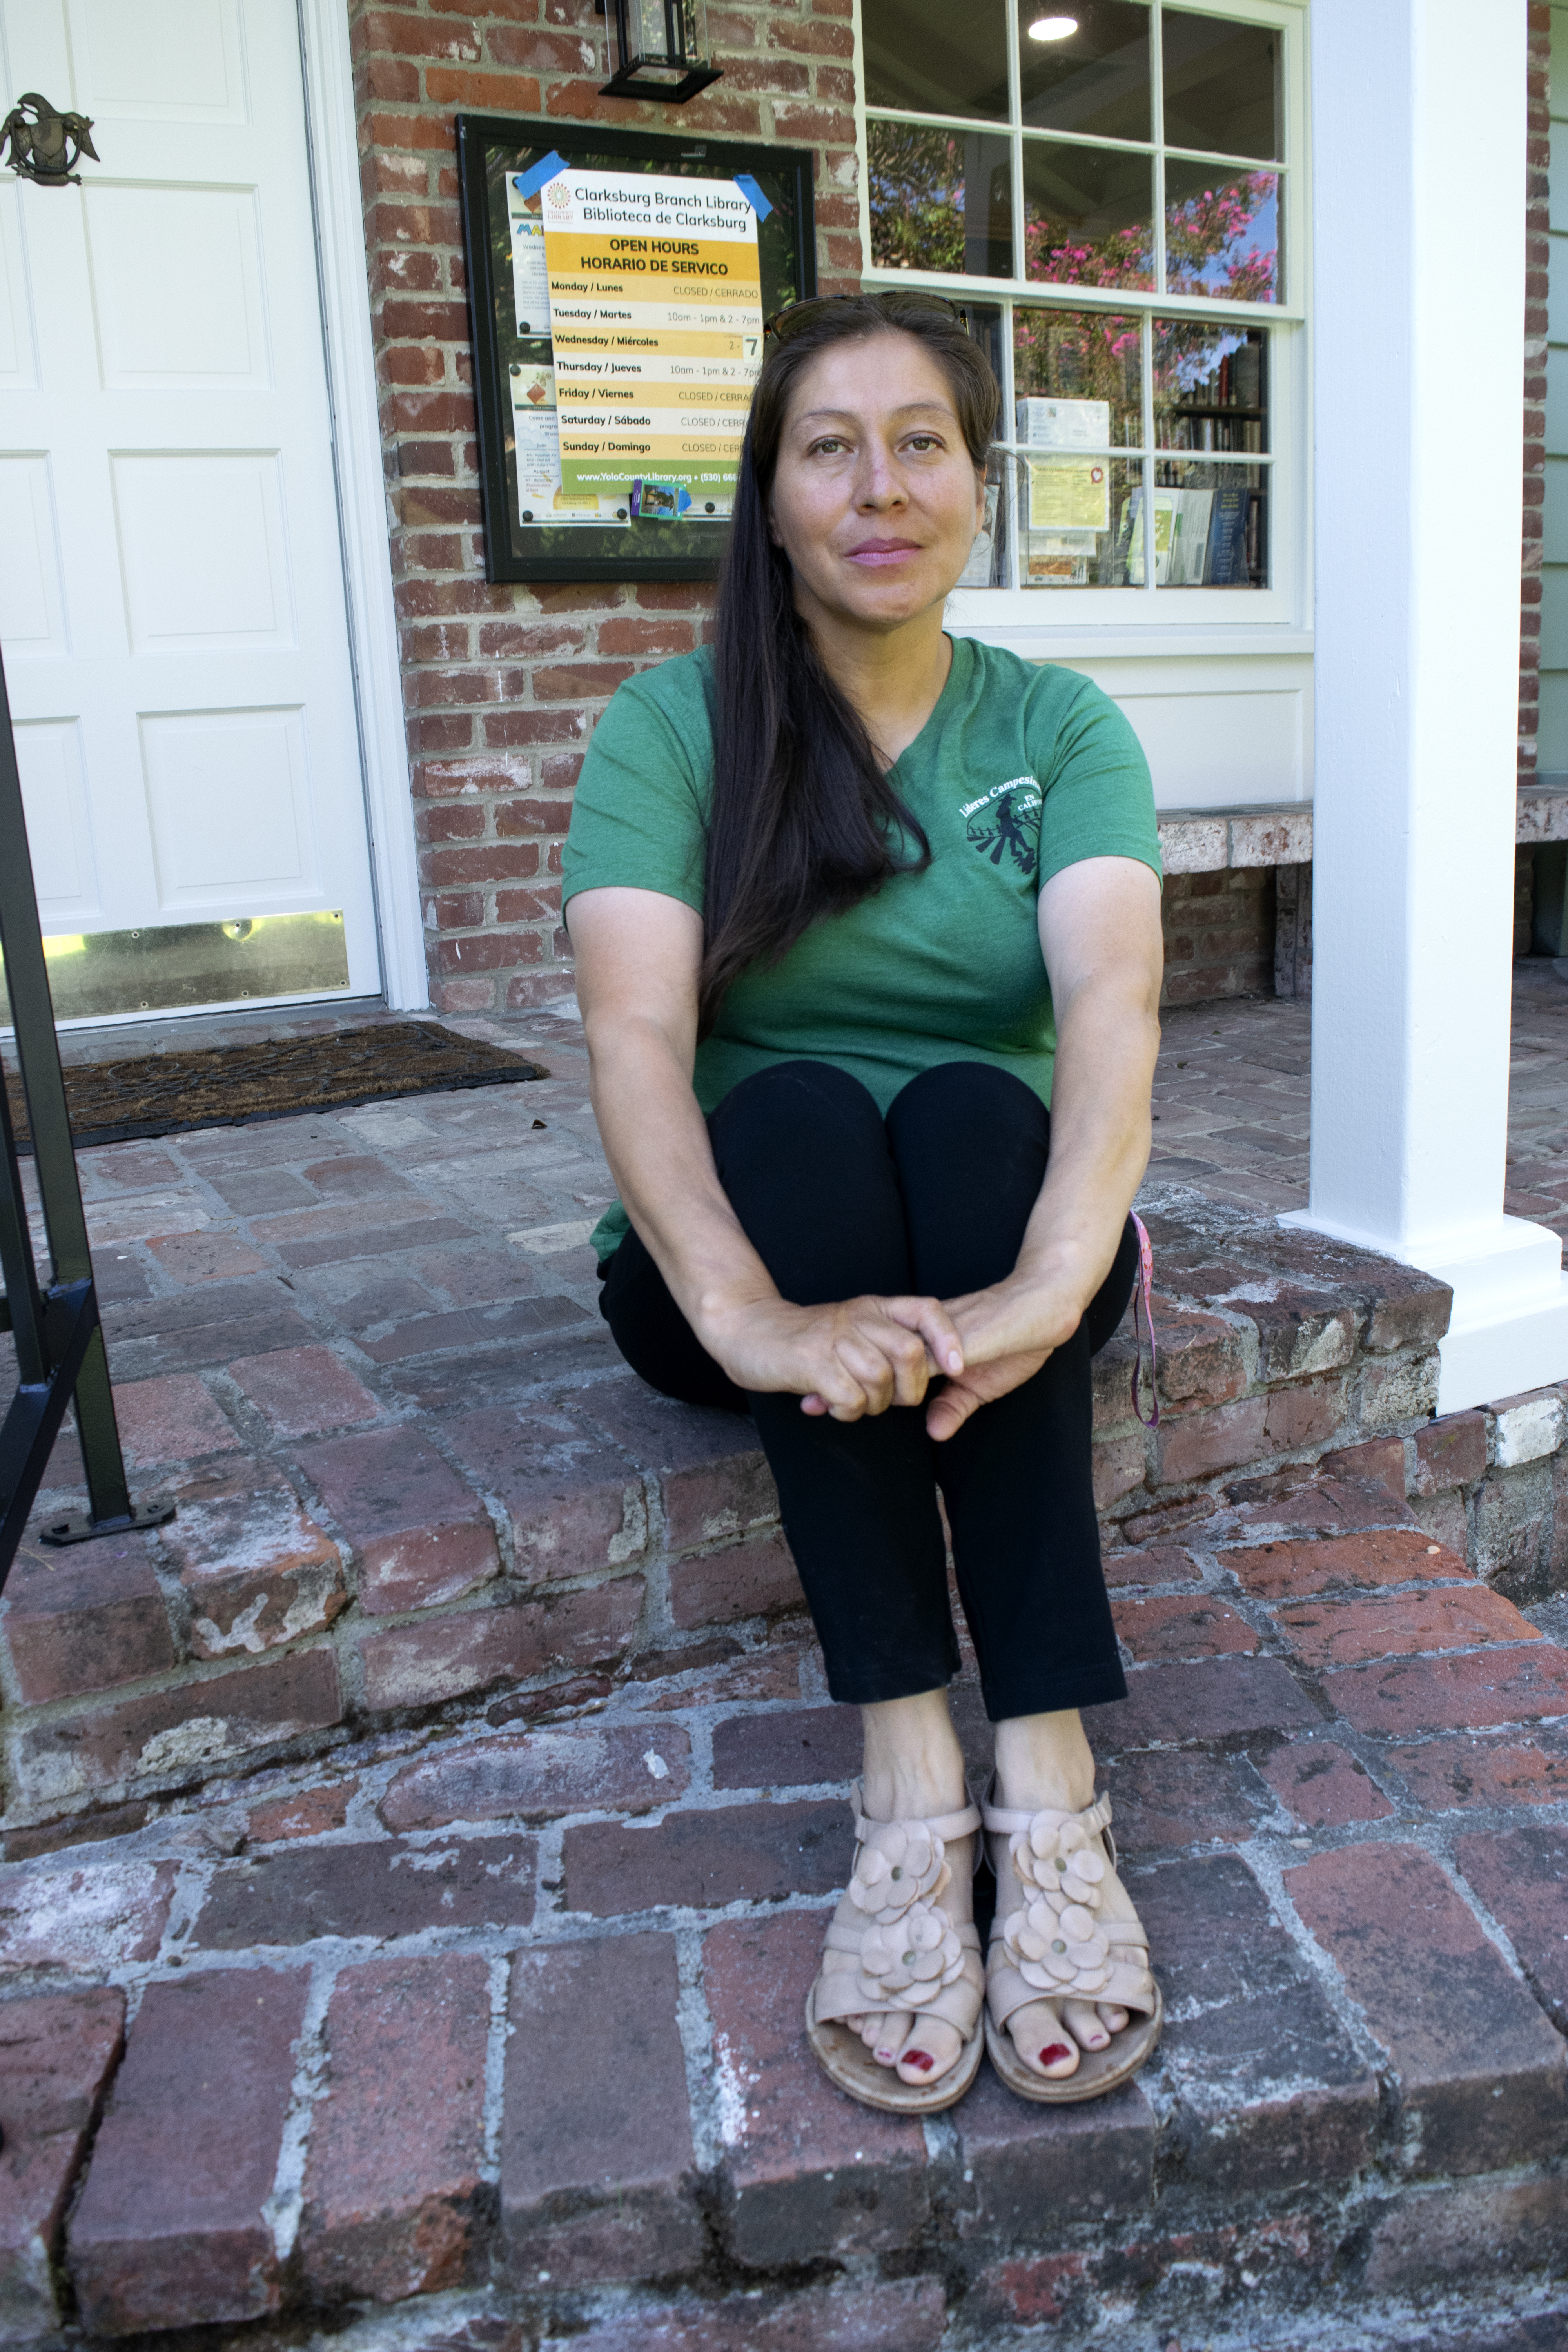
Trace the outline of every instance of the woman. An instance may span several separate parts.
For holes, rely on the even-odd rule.
[[[1152,2049],[1161,2019],[1142,1930],[1114,1872],[1079,1707],[1125,1695],[1100,1561],[1090,1478],[1090,1356],[1126,1307],[1134,1260],[1127,1212],[1146,1162],[1162,961],[1157,835],[1146,767],[1127,722],[1089,682],[942,633],[942,609],[981,527],[998,387],[957,311],[936,297],[889,294],[797,304],[773,322],[745,437],[712,652],[680,656],[621,686],[597,729],[578,786],[563,885],[592,1063],[594,1108],[622,1200],[599,1226],[604,1313],[628,1363],[667,1395],[753,1412],[836,1698],[863,1709],[856,1872],[833,1923],[806,2017],[814,2049],[836,2082],[875,2106],[930,2112],[960,2098],[978,2069],[983,1990],[993,2063],[1026,2098],[1083,2098],[1125,2079]],[[970,1897],[979,1830],[945,1696],[959,1659],[949,1610],[939,1486],[995,1742],[995,1780],[983,1816],[997,1880],[996,1924],[984,1975]]]

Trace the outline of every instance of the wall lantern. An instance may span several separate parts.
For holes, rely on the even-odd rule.
[[[647,98],[672,104],[682,104],[721,78],[722,69],[710,62],[705,0],[595,0],[596,12],[605,15],[614,34],[616,69],[599,94],[627,98]]]

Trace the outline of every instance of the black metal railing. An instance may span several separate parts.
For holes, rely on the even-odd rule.
[[[0,1072],[0,1328],[10,1329],[15,1341],[19,1384],[0,1429],[0,1586],[10,1570],[68,1406],[72,1400],[89,1500],[88,1512],[59,1516],[37,1531],[44,1544],[58,1545],[162,1523],[174,1516],[174,1502],[161,1496],[136,1503],[129,1493],[102,1335],[43,949],[4,667],[0,660],[0,948],[51,1267],[50,1279],[39,1283],[6,1085]]]

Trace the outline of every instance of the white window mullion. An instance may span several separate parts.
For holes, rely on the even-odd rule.
[[[868,113],[865,99],[865,45],[861,0],[852,0],[852,33],[856,68],[855,84],[856,153],[858,161],[857,180],[861,249],[861,269],[862,291],[872,260]]]
[[[1142,462],[1142,528],[1144,572],[1143,593],[1152,595],[1156,593],[1153,499],[1154,478],[1153,324],[1152,314],[1144,312],[1141,324],[1141,346],[1142,436],[1144,452]]]
[[[1021,134],[1021,72],[1019,52],[1020,22],[1019,0],[1005,0],[1006,37],[1008,44],[1008,68],[1010,169],[1013,223],[1013,268],[1016,280],[1022,281],[1026,276],[1022,138]]]
[[[988,279],[961,274],[872,268],[867,274],[879,287],[938,291],[954,299],[994,300],[1010,297],[1054,310],[1110,311],[1125,315],[1157,310],[1162,315],[1213,326],[1220,330],[1300,324],[1303,315],[1299,306],[1234,302],[1209,296],[1160,295],[1150,290],[1081,285],[1068,281]]]
[[[1001,460],[1001,501],[1007,557],[1007,586],[1015,591],[1022,585],[1019,536],[1022,506],[1018,495],[1018,460],[1010,453],[1016,431],[1016,398],[1014,363],[1013,304],[1007,300],[1000,306],[1002,317],[1002,388],[1001,436],[1010,446]]]
[[[1013,270],[1016,280],[1023,281],[1026,268],[1024,197],[1019,0],[1006,0],[1005,18],[1008,50],[1009,166],[1012,198]],[[1011,453],[1002,458],[1003,496],[1006,515],[1007,578],[1010,589],[1018,590],[1024,580],[1020,538],[1023,505],[1020,496],[1019,462]],[[1017,435],[1013,302],[1001,304],[1003,324],[1002,431],[1010,445]]]
[[[1150,26],[1150,91],[1152,116],[1151,127],[1154,143],[1152,194],[1156,290],[1162,297],[1167,290],[1168,277],[1165,241],[1165,168],[1163,124],[1162,0],[1152,0]]]

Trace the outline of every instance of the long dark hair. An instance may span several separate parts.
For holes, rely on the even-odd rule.
[[[969,454],[984,472],[1001,398],[992,367],[956,314],[928,298],[894,292],[811,304],[783,335],[771,336],[753,394],[737,479],[730,539],[720,581],[713,655],[715,778],[705,868],[705,949],[700,981],[699,1034],[710,1033],[726,992],[744,968],[778,961],[818,916],[843,911],[879,887],[890,874],[930,862],[930,843],[885,776],[862,719],[831,677],[795,603],[793,566],[770,535],[768,508],[785,418],[797,378],[822,351],[842,341],[897,331],[913,337],[945,370]]]

